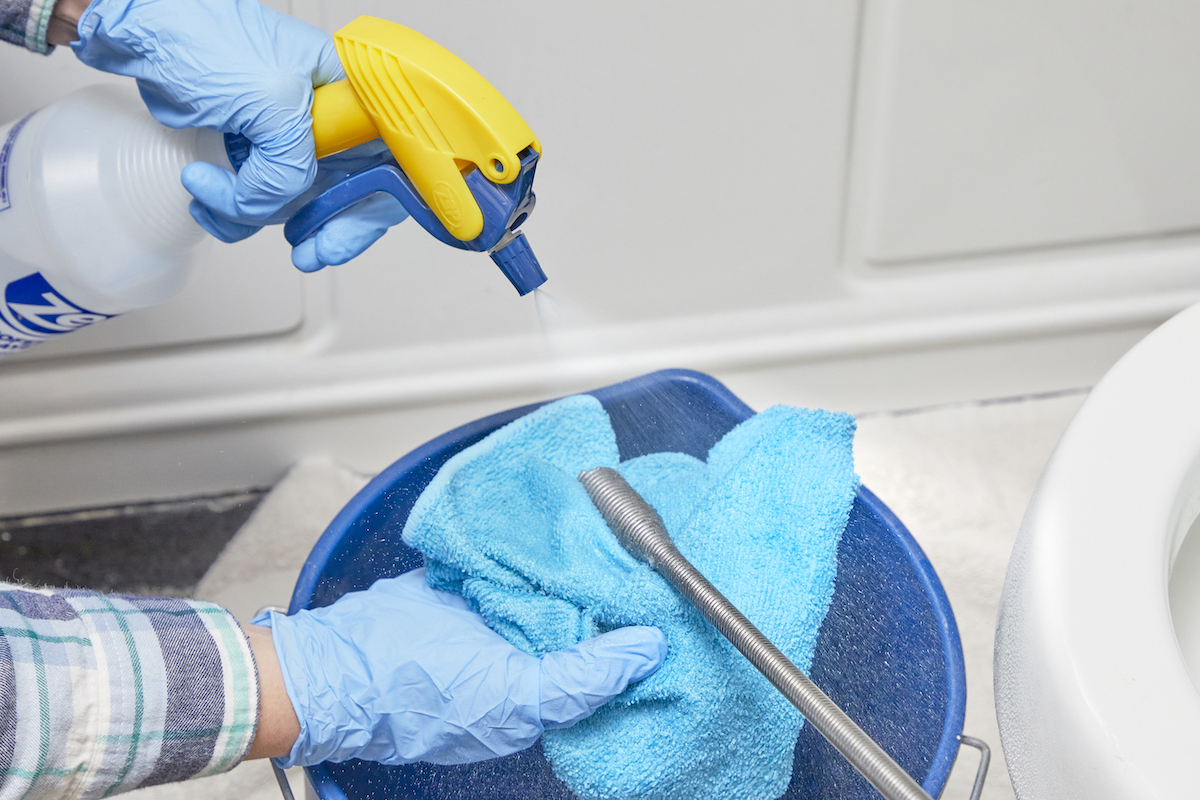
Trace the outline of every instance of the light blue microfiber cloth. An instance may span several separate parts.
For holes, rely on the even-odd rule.
[[[651,798],[701,800],[776,798],[787,789],[802,717],[769,683],[662,578],[622,549],[576,479],[580,471],[600,466],[616,467],[636,490],[658,510],[679,550],[802,670],[810,667],[818,634],[834,590],[837,548],[858,484],[852,461],[853,418],[846,415],[776,406],[743,422],[712,447],[705,462],[680,453],[653,453],[620,464],[615,436],[606,412],[596,399],[584,394],[551,403],[515,421],[449,460],[418,500],[404,529],[404,541],[423,552],[431,586],[464,595],[490,626],[526,652],[538,655],[569,646],[613,628],[632,624],[657,625],[668,636],[670,651],[661,669],[573,727],[544,733],[543,748],[558,777],[582,799]]]

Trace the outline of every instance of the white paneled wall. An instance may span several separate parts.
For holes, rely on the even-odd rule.
[[[927,0],[891,4],[871,18],[876,32],[875,93],[864,115],[871,120],[863,253],[869,263],[885,265],[1197,232],[1200,228],[1200,118],[1196,105],[1196,80],[1200,73],[1200,50],[1191,44],[1200,32],[1200,6],[1186,2],[1123,3],[1068,0],[998,3]]]
[[[674,365],[710,370],[756,406],[783,400],[861,411],[1088,386],[1147,329],[1200,296],[1200,149],[1199,12],[1189,2],[1096,0],[864,2],[647,3],[624,0],[595,4],[505,0],[399,4],[380,0],[280,0],[274,4],[331,31],[363,12],[396,19],[447,45],[489,78],[523,114],[546,147],[536,186],[540,205],[525,229],[549,277],[547,299],[518,298],[485,256],[452,251],[408,223],[356,261],[310,277],[294,272],[277,229],[233,246],[214,244],[194,285],[172,303],[104,323],[0,364],[0,515],[269,484],[303,455],[328,454],[364,471],[375,471],[422,440],[489,411]],[[88,71],[64,50],[45,58],[0,47],[0,120],[14,119],[88,82],[115,79]]]

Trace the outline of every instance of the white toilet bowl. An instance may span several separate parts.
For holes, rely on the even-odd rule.
[[[1200,798],[1200,783],[1192,763],[1200,757],[1200,567],[1200,445],[1200,308],[1198,304],[1167,322],[1128,353],[1094,389],[1062,437],[1045,470],[1028,510],[1008,568],[996,639],[995,673],[997,713],[1009,771],[1020,800]]]

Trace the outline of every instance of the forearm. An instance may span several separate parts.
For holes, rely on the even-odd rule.
[[[49,45],[66,45],[78,39],[77,27],[80,18],[92,0],[56,0],[48,27],[46,38]]]
[[[300,724],[287,693],[282,672],[274,645],[270,628],[256,625],[242,625],[250,645],[258,671],[260,695],[259,720],[255,737],[248,754],[247,759],[288,756],[300,732]]]
[[[0,768],[0,800],[23,798],[90,800],[136,788],[228,771],[248,754],[258,721],[258,681],[249,643],[230,613],[212,604],[178,599],[107,596],[91,592],[38,590],[0,584]]]

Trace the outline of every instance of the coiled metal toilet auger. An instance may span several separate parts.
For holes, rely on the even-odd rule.
[[[658,513],[613,469],[600,467],[580,473],[579,480],[622,546],[631,554],[658,572],[680,592],[765,676],[838,751],[856,769],[888,800],[930,800],[929,795],[890,756],[748,620],[676,549]]]

